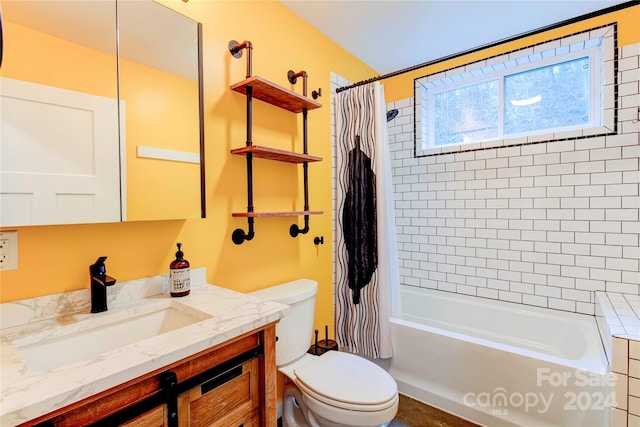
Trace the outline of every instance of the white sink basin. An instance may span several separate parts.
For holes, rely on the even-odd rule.
[[[94,359],[104,353],[132,344],[211,318],[209,314],[190,309],[186,310],[178,304],[173,304],[169,302],[148,312],[142,313],[135,313],[129,316],[125,313],[119,313],[110,317],[107,313],[100,318],[91,317],[69,326],[59,326],[60,331],[55,336],[34,342],[32,338],[28,340],[20,340],[15,343],[29,370],[35,372],[46,372],[76,362]]]

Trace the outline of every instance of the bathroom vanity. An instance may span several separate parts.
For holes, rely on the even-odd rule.
[[[104,426],[241,426],[276,425],[268,422],[268,390],[264,387],[266,379],[273,376],[275,365],[268,363],[270,356],[264,353],[264,342],[275,340],[274,327],[270,324],[231,342],[220,345],[85,399],[42,417],[48,421],[43,425],[60,426],[99,425]],[[37,425],[41,418],[23,425]],[[270,414],[271,419],[275,420],[275,414]]]
[[[117,284],[109,290],[109,311],[102,313],[90,314],[88,289],[2,304],[0,311],[2,316],[0,425],[5,426],[25,425],[62,426],[94,425],[99,426],[276,426],[276,405],[275,326],[287,306],[207,284],[205,269],[193,269],[192,274],[192,293],[186,297],[172,298],[167,295],[167,275]]]

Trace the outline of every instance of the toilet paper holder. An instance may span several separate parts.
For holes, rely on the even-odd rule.
[[[314,355],[321,355],[328,351],[337,351],[338,347],[337,342],[328,338],[328,325],[325,325],[325,339],[319,341],[318,338],[319,330],[315,328],[315,344],[311,345],[311,346],[307,352]]]

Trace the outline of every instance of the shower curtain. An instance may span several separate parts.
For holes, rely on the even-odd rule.
[[[337,202],[336,223],[336,281],[335,298],[336,340],[340,348],[370,358],[387,358],[392,356],[389,323],[389,316],[399,311],[399,275],[391,168],[384,90],[379,81],[372,85],[360,86],[338,93],[336,97],[336,158],[337,174],[336,197]]]

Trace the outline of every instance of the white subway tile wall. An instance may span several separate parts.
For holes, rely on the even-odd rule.
[[[631,376],[635,378],[640,378],[640,360],[639,360],[631,358],[629,360],[629,376]],[[640,412],[638,412],[637,415],[640,415]]]
[[[615,372],[626,375],[628,374],[629,359],[628,356],[628,340],[623,338],[613,337],[613,346],[612,350],[613,354],[613,357],[611,361],[611,368],[613,372]]]
[[[617,373],[613,373],[615,379],[614,392],[616,397],[615,400],[614,407],[628,412],[628,381],[629,377],[626,375]]]
[[[601,291],[640,295],[640,191],[639,109],[640,105],[640,43],[619,48],[618,95],[617,104],[618,134],[534,143],[525,145],[415,157],[413,98],[389,103],[388,109],[397,108],[400,114],[389,124],[402,284],[436,289],[586,314],[595,314],[595,291]]]
[[[629,379],[629,383],[628,387],[629,391],[629,395],[636,397],[640,397],[640,378],[636,378],[630,377]],[[640,343],[639,341],[635,341],[636,343]]]

